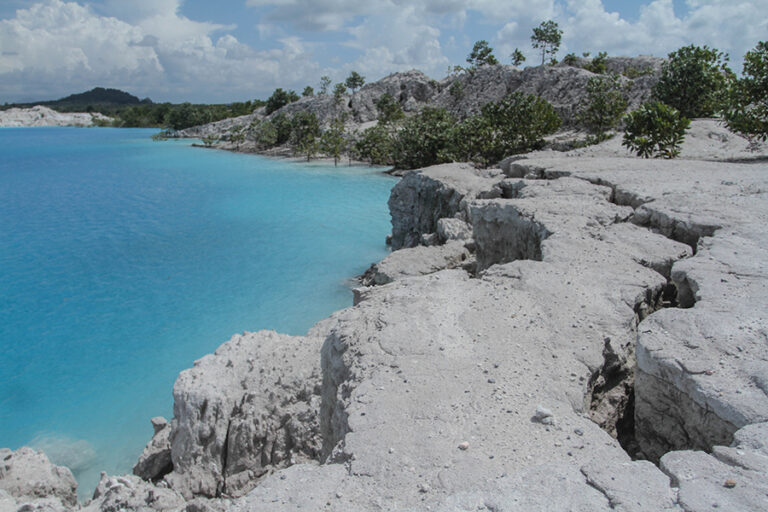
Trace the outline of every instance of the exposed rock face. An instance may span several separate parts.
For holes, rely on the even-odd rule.
[[[171,431],[170,426],[165,418],[159,417],[151,419],[154,430],[154,434],[152,439],[145,448],[133,470],[134,474],[145,480],[156,480],[162,477],[173,469],[171,457],[170,434]]]
[[[146,482],[135,476],[128,476],[110,477],[103,473],[92,498],[82,509],[83,512],[161,512],[175,510],[182,510],[185,505],[185,500],[179,493],[167,488],[158,487]]]
[[[20,506],[24,504],[31,503],[33,507],[56,511],[71,508],[77,505],[77,484],[70,470],[64,467],[53,465],[42,452],[36,452],[30,448],[22,447],[15,451],[7,449],[0,449],[0,491],[7,493],[6,497],[0,496],[0,504],[4,501],[8,503],[12,498]]]
[[[255,113],[253,114],[225,119],[215,122],[189,128],[175,132],[174,136],[179,137],[200,138],[212,136],[215,137],[221,137],[229,134],[232,130],[242,128],[248,128],[254,121],[258,121],[265,116]]]
[[[361,283],[366,286],[383,285],[404,277],[431,274],[440,270],[461,267],[468,259],[470,255],[463,242],[453,241],[442,245],[429,247],[419,246],[396,251],[380,262],[373,265],[363,276]]]
[[[733,445],[729,447],[715,446],[711,455],[701,452],[685,451],[671,452],[662,457],[660,465],[664,472],[670,475],[673,485],[679,488],[679,503],[686,511],[710,510],[714,509],[744,512],[764,510],[768,504],[768,444],[768,423],[760,423],[744,427],[735,433]]]
[[[480,171],[467,164],[445,164],[406,174],[403,178],[393,189],[389,202],[393,225],[391,245],[394,250],[419,245],[423,235],[435,233],[438,228],[438,220],[445,218],[466,218],[466,213],[463,208],[465,198],[473,199],[480,194],[490,197],[499,193],[493,190],[493,185],[500,180],[486,172]]]
[[[31,108],[13,108],[6,110],[0,112],[0,127],[30,127],[53,126],[79,126],[81,127],[92,126],[98,122],[110,123],[113,119],[102,114],[98,113],[61,113],[47,107],[39,105]]]
[[[317,458],[320,452],[319,424],[318,419],[320,378],[318,353],[321,340],[313,337],[291,337],[268,331],[235,336],[215,352],[196,362],[195,367],[181,373],[174,387],[174,416],[170,438],[173,472],[165,476],[165,480],[176,490],[188,498],[197,495],[212,497],[223,495],[236,496],[244,494],[256,484],[257,478],[274,468]]]
[[[480,67],[474,71],[436,81],[416,70],[392,74],[378,81],[367,84],[353,94],[344,94],[338,102],[332,94],[302,98],[281,108],[266,118],[282,114],[292,116],[299,112],[315,113],[322,127],[326,126],[337,116],[346,115],[349,128],[366,128],[379,117],[374,103],[384,94],[391,94],[400,104],[405,113],[414,113],[428,106],[442,107],[461,119],[479,112],[483,105],[499,100],[508,94],[518,91],[541,96],[552,104],[568,127],[575,122],[574,115],[586,97],[586,83],[594,74],[577,66],[547,66],[531,67],[521,70],[512,66],[497,65]],[[654,70],[651,74],[632,79],[621,77],[631,109],[650,99],[651,88],[657,79],[662,60],[646,57],[615,57],[607,60],[608,71],[621,72],[631,67]],[[177,132],[176,136],[187,137],[217,136],[226,138],[234,126],[245,126],[264,117],[258,110],[253,115],[221,121]],[[246,151],[255,149],[246,133],[246,141],[240,149]]]

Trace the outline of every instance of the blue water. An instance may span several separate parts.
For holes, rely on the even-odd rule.
[[[179,372],[238,332],[268,329],[299,335],[333,311],[351,305],[349,279],[386,254],[384,239],[390,228],[386,202],[394,180],[372,169],[295,164],[255,156],[191,147],[188,141],[152,142],[153,130],[119,129],[36,128],[32,129],[0,129],[0,447],[37,446],[75,471],[83,498],[91,493],[101,470],[113,474],[129,472],[152,432],[149,419],[154,416],[172,417],[172,386]]]

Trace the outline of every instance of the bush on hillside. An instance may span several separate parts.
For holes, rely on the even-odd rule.
[[[657,101],[653,101],[644,104],[638,109],[629,113],[625,118],[626,127],[622,145],[635,152],[638,156],[670,159],[679,156],[680,146],[684,140],[685,131],[690,126],[690,121],[673,108]]]
[[[586,89],[587,95],[585,101],[577,115],[578,120],[594,138],[594,142],[601,142],[607,138],[606,132],[617,127],[627,107],[627,101],[622,90],[621,83],[617,75],[607,76],[600,75],[589,79]]]
[[[278,110],[288,104],[299,100],[299,96],[293,91],[286,91],[281,88],[277,88],[266,102],[265,114],[268,115]]]
[[[768,137],[768,42],[763,41],[758,43],[756,47],[745,55],[743,69],[743,77],[734,83],[729,95],[729,101],[723,113],[724,120],[729,129],[741,134],[751,140],[760,140],[765,141]]]
[[[400,169],[415,169],[449,161],[447,154],[451,141],[451,130],[455,122],[454,117],[442,108],[426,107],[419,113],[405,120],[394,141],[393,164]]]
[[[688,118],[709,117],[721,110],[729,84],[734,78],[733,72],[727,67],[728,55],[713,48],[690,45],[669,54],[669,61],[663,64],[660,79],[653,88],[653,98],[679,110],[681,115]]]

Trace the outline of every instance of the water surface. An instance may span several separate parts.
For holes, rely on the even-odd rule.
[[[349,279],[386,254],[384,239],[390,228],[386,202],[394,180],[372,169],[299,164],[190,146],[190,141],[152,142],[152,130],[124,129],[24,128],[0,130],[0,447],[16,448],[27,443],[43,448],[56,462],[67,464],[76,472],[83,497],[91,493],[101,470],[113,474],[128,473],[151,434],[150,417],[172,415],[172,386],[178,372],[237,332],[270,329],[299,335],[332,311],[351,305]]]

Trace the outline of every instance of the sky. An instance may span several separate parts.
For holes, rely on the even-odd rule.
[[[540,59],[530,43],[532,28],[551,18],[564,31],[560,54],[606,51],[610,55],[665,55],[687,44],[708,45],[730,53],[733,71],[740,72],[743,54],[768,37],[768,0],[253,0],[0,0],[0,103],[55,99],[98,86],[117,88],[154,101],[222,103],[268,97],[277,86],[301,91],[307,84],[317,88],[321,76],[328,75],[335,82],[343,80],[354,69],[371,82],[395,72],[418,68],[436,80],[444,77],[452,66],[464,63],[476,40],[488,40],[500,62],[509,64],[512,51],[518,47],[527,57],[526,64],[535,65]]]

